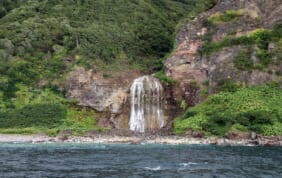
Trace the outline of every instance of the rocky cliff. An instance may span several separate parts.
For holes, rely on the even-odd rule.
[[[281,0],[236,0],[232,1],[226,0],[219,0],[217,4],[210,10],[201,14],[180,29],[176,37],[176,48],[166,60],[164,64],[164,68],[166,76],[171,77],[177,83],[166,87],[166,103],[167,113],[173,113],[172,108],[177,110],[184,101],[184,110],[186,106],[193,106],[204,100],[208,95],[217,92],[227,83],[232,83],[232,85],[258,85],[267,83],[273,81],[279,81],[282,87],[282,82],[281,77],[282,69],[281,50],[282,48],[281,35],[278,40],[266,39],[265,44],[260,35],[268,34],[272,33],[272,29],[282,21],[282,5]],[[78,100],[79,105],[93,108],[99,112],[99,122],[101,126],[106,127],[128,129],[129,109],[129,89],[131,84],[134,79],[142,75],[142,73],[131,70],[115,73],[109,78],[93,71],[82,68],[78,68],[70,73],[65,85],[68,98]],[[173,114],[170,114],[170,119],[173,119]],[[252,38],[257,35],[259,38]]]
[[[112,128],[125,130],[129,130],[130,108],[130,89],[132,84],[135,79],[143,75],[140,71],[136,70],[112,71],[109,77],[104,74],[96,71],[92,69],[88,70],[82,67],[78,67],[69,73],[65,83],[66,97],[70,100],[74,100],[78,106],[91,108],[95,110],[99,126],[105,128]],[[170,105],[168,101],[164,103],[158,103],[161,105],[165,105],[166,110],[164,114],[163,119],[167,120],[167,118],[173,118],[170,113],[175,107]],[[155,99],[156,91],[149,91],[140,94],[145,95],[153,95],[151,96],[139,96],[142,97],[147,97],[141,100],[146,103],[150,103]],[[146,106],[146,112],[148,111],[149,113],[144,113],[147,115],[151,112],[153,112],[155,106],[149,107],[151,106]],[[146,83],[143,88],[155,86],[155,83]],[[157,79],[150,77],[151,78],[149,82],[157,80]],[[155,117],[149,116],[150,119]],[[168,92],[170,90],[167,88]],[[152,126],[152,122],[150,125]]]
[[[104,75],[100,72],[96,72],[93,70],[87,70],[82,67],[78,67],[73,71],[69,74],[65,84],[66,92],[67,90],[66,96],[70,99],[76,100],[78,105],[95,109],[97,112],[98,117],[100,126],[110,128],[128,128],[129,115],[128,115],[130,107],[128,101],[129,93],[129,89],[131,84],[133,80],[141,75],[141,73],[137,71],[133,70],[122,71],[116,72],[112,72],[111,76]]]
[[[216,6],[210,10],[201,14],[180,29],[176,37],[176,47],[165,63],[165,74],[178,82],[174,87],[173,92],[173,96],[175,100],[185,100],[190,105],[195,105],[205,98],[206,95],[216,92],[220,86],[226,82],[231,81],[239,85],[257,85],[262,84],[276,80],[280,80],[282,86],[281,75],[282,70],[281,51],[281,43],[276,43],[268,40],[265,49],[260,49],[259,44],[255,42],[251,43],[244,42],[244,38],[248,40],[252,34],[259,30],[266,31],[271,29],[282,21],[282,5],[281,0],[236,0],[232,1],[226,0],[219,0]],[[207,46],[211,48],[219,44],[224,43],[230,39],[236,41],[236,39],[243,39],[242,42],[234,43],[223,45],[215,50],[206,52],[202,49]],[[264,64],[260,58],[260,54],[263,50],[264,54],[271,55]],[[251,67],[242,67],[238,61],[241,56],[243,63],[249,63]],[[275,55],[270,51],[276,51]]]

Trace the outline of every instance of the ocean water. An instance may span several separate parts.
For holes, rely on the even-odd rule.
[[[122,178],[131,177],[135,178],[142,177],[159,177],[163,178],[167,177],[172,178],[183,177],[187,178],[200,177],[206,177],[219,178],[224,177],[231,178],[235,177],[268,178],[273,177],[277,178],[282,177],[282,147],[261,147],[219,146],[197,145],[139,145],[117,144],[53,144],[0,144],[0,177],[6,178],[7,177],[19,178],[24,177],[31,178],[52,177],[56,178],[63,177],[69,178],[84,177],[99,177]]]

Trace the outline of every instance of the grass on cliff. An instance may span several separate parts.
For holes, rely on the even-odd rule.
[[[232,22],[238,20],[246,14],[244,10],[240,9],[241,10],[229,10],[222,12],[218,12],[208,17],[207,21],[209,24],[216,25],[227,22]]]
[[[171,85],[175,84],[176,81],[173,79],[165,75],[164,71],[162,70],[157,72],[154,74],[154,77],[158,78],[163,84]]]
[[[265,135],[282,135],[282,91],[276,84],[262,86],[241,88],[231,92],[222,92],[212,95],[204,102],[192,108],[189,108],[185,114],[175,120],[173,130],[174,134],[184,134],[187,130],[199,131],[209,135],[216,135],[221,136],[230,131],[253,131]]]
[[[262,69],[266,68],[270,64],[274,64],[277,60],[278,62],[282,60],[282,48],[281,44],[282,40],[282,24],[276,24],[272,30],[262,29],[257,29],[253,31],[248,35],[243,36],[239,37],[226,37],[222,40],[217,42],[213,42],[209,41],[199,50],[202,55],[210,55],[215,52],[217,52],[226,47],[236,46],[241,45],[247,48],[243,50],[234,59],[235,66],[239,69],[243,70]],[[255,65],[251,59],[252,53],[260,60]],[[276,46],[276,50],[269,50],[269,44],[273,44]]]

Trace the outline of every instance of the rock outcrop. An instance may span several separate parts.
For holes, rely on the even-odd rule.
[[[219,41],[227,37],[237,37],[247,35],[255,29],[269,29],[282,20],[282,4],[280,0],[271,0],[267,1],[263,0],[236,0],[232,1],[226,0],[219,0],[216,6],[210,10],[201,14],[180,29],[176,38],[176,48],[165,62],[165,74],[177,81],[172,94],[175,100],[186,100],[187,105],[194,105],[198,103],[203,99],[205,95],[216,92],[218,84],[223,80],[230,79],[243,85],[257,85],[266,83],[281,78],[281,60],[274,65],[270,65],[266,68],[262,70],[257,69],[251,70],[241,70],[235,67],[233,58],[246,47],[240,45],[224,48],[210,55],[201,55],[199,52],[207,39],[214,42]],[[236,13],[240,13],[240,17],[235,20],[225,21],[221,23],[214,24],[210,24],[209,18],[231,10]],[[252,59],[254,63],[258,60],[253,50]],[[269,43],[269,50],[274,46]]]
[[[94,108],[97,112],[97,119],[99,119],[98,124],[103,127],[114,128],[128,128],[128,122],[129,120],[128,115],[129,105],[128,101],[129,89],[133,79],[138,77],[141,75],[139,72],[131,70],[132,71],[125,71],[113,72],[109,77],[93,70],[87,70],[81,67],[78,67],[68,75],[65,86],[67,98],[77,101],[79,106]]]

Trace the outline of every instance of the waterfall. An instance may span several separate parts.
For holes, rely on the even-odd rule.
[[[163,101],[162,103],[163,95],[163,88],[158,79],[151,76],[145,76],[135,79],[130,89],[131,105],[130,121],[129,122],[130,130],[143,133],[147,131],[152,131],[157,130],[165,126],[165,123],[163,111]]]

